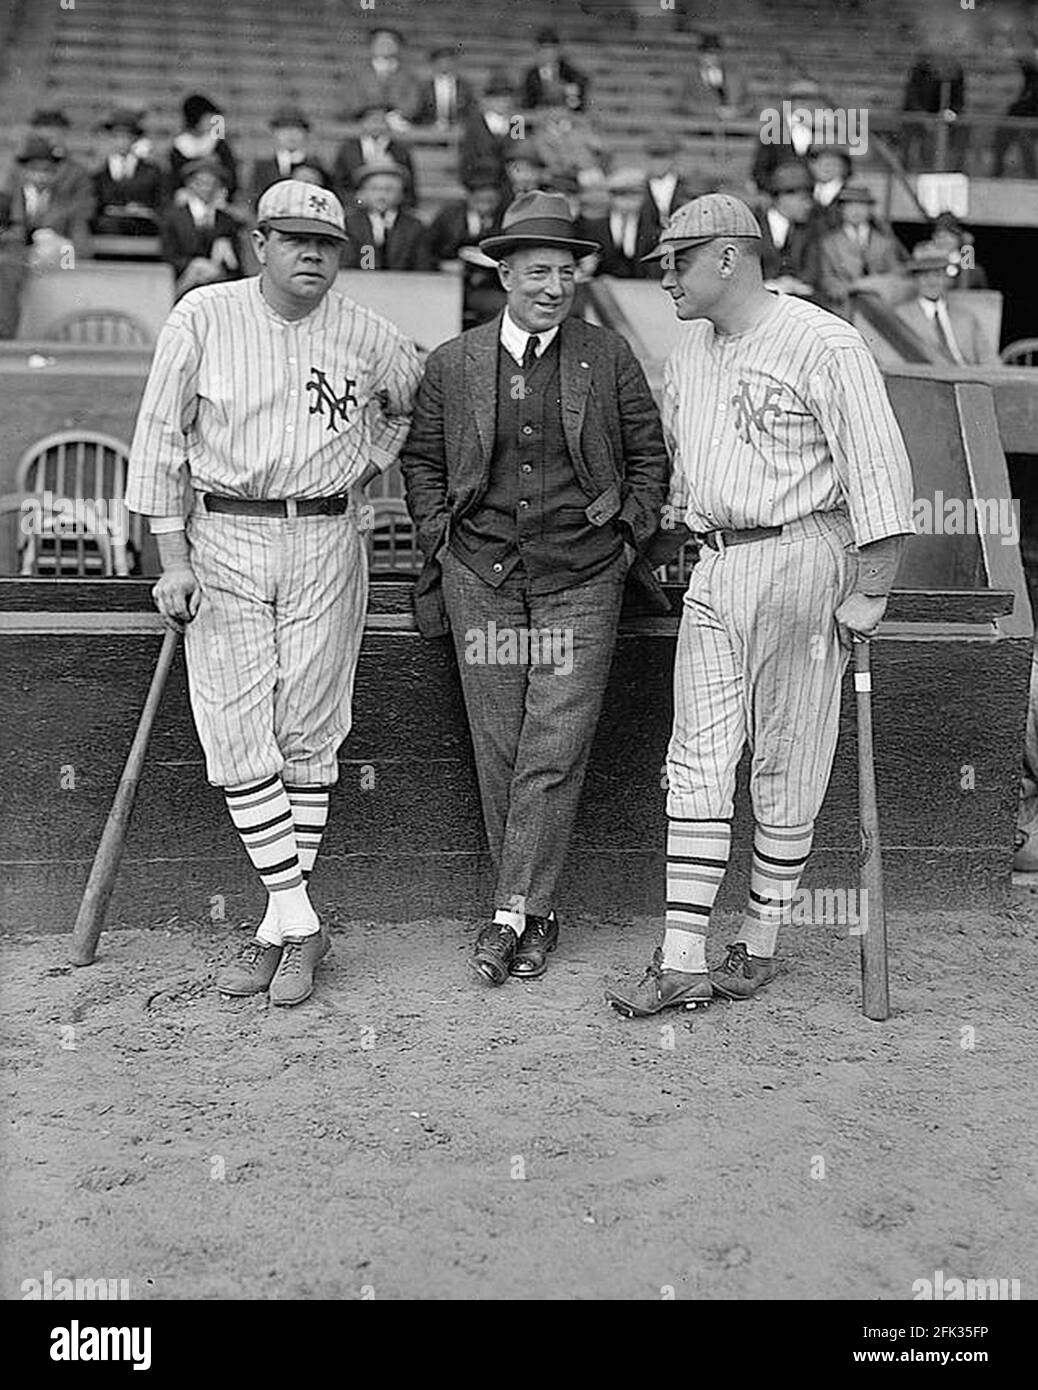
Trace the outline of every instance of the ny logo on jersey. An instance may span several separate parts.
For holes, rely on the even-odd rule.
[[[349,406],[358,404],[354,391],[356,382],[346,376],[344,393],[338,397],[323,371],[315,367],[310,367],[314,379],[307,382],[306,389],[315,393],[314,400],[309,409],[309,415],[324,414],[324,407],[328,406],[328,417],[327,428],[338,431],[337,415],[343,424],[349,423],[347,411]]]
[[[740,378],[738,393],[731,398],[730,404],[734,407],[733,427],[738,435],[747,443],[751,442],[751,427],[755,427],[759,432],[763,432],[766,427],[769,415],[778,415],[782,412],[776,401],[782,390],[781,384],[775,384],[765,388],[763,400],[758,407],[754,406],[749,383]]]

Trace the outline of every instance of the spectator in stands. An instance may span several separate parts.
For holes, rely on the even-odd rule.
[[[418,197],[412,157],[406,145],[394,137],[390,127],[386,107],[371,104],[360,113],[361,131],[359,136],[349,137],[341,143],[335,157],[332,179],[334,189],[346,209],[358,205],[356,174],[363,167],[375,164],[390,162],[404,169],[407,175],[403,204],[405,208],[413,208]]]
[[[437,215],[429,229],[429,240],[434,263],[440,264],[460,261],[463,275],[463,322],[465,327],[471,327],[493,318],[503,305],[505,296],[498,277],[496,264],[477,249],[480,241],[499,232],[505,200],[499,181],[497,165],[489,164],[481,168],[477,165],[470,174],[464,198],[448,202]]]
[[[906,259],[903,248],[893,235],[879,226],[873,217],[875,198],[868,186],[851,182],[845,185],[836,201],[842,220],[840,229],[823,237],[819,255],[819,286],[821,301],[832,311],[844,317],[849,317],[851,290],[871,276],[896,274]]]
[[[949,124],[948,153],[948,168],[959,169],[965,142],[961,127],[954,124],[965,105],[965,78],[962,65],[951,52],[921,52],[914,61],[907,78],[903,106],[904,113],[920,113],[932,116],[941,114]],[[909,120],[902,125],[902,161],[909,171],[933,170],[936,162],[936,133],[931,122],[920,123]]]
[[[698,45],[698,58],[681,84],[677,96],[677,109],[684,114],[730,120],[749,115],[751,101],[745,75],[740,65],[725,54],[720,35],[710,32],[700,34]]]
[[[225,209],[229,190],[226,164],[213,153],[184,163],[180,168],[183,190],[183,197],[167,211],[162,221],[161,233],[163,257],[172,267],[176,276],[175,293],[177,299],[197,286],[240,277],[239,223]]]
[[[342,252],[342,266],[349,269],[404,271],[429,271],[435,268],[430,248],[428,231],[421,221],[402,207],[408,172],[403,166],[385,160],[361,167],[355,174],[356,202],[346,216],[346,230],[349,240]]]
[[[897,315],[932,349],[935,360],[956,364],[998,364],[999,358],[995,345],[988,341],[980,322],[964,295],[947,296],[950,282],[947,253],[926,240],[913,248],[909,269],[912,276],[914,293],[911,299],[896,308]]]
[[[812,148],[808,156],[808,161],[814,183],[813,190],[813,220],[818,233],[823,236],[840,228],[843,223],[838,197],[850,178],[852,170],[852,158],[847,150],[837,146],[821,144]]]
[[[509,201],[523,193],[545,188],[547,184],[544,166],[534,151],[530,149],[525,149],[517,143],[517,148],[506,161],[505,169],[509,185]]]
[[[659,232],[676,209],[695,196],[695,189],[680,173],[677,161],[679,144],[675,136],[661,135],[648,140],[645,147],[646,170],[640,219],[643,225],[642,239],[649,238],[647,250],[652,249],[659,239]]]
[[[608,159],[604,144],[587,113],[571,111],[565,108],[551,108],[545,110],[539,120],[534,138],[534,147],[553,183],[560,177],[576,175],[581,184],[608,169]]]
[[[762,234],[761,253],[763,278],[768,288],[805,297],[812,297],[817,289],[819,277],[817,236],[811,222],[813,179],[804,163],[796,162],[779,166],[770,177],[770,202],[760,219]]]
[[[799,80],[793,85],[788,99],[790,104],[790,121],[782,119],[779,140],[772,139],[773,132],[762,123],[761,138],[752,166],[751,175],[757,188],[766,192],[769,188],[772,174],[781,165],[799,162],[808,170],[807,158],[810,151],[824,140],[824,130],[816,128],[818,121],[815,117],[821,108],[821,94],[816,84],[806,80]],[[784,113],[784,103],[778,102],[773,108]]]
[[[537,62],[525,72],[522,82],[522,106],[527,110],[549,107],[564,107],[571,111],[579,112],[585,110],[588,85],[588,79],[566,59],[562,52],[558,33],[553,28],[543,28],[536,33]]]
[[[1003,125],[997,129],[994,139],[992,177],[1002,178],[1007,155],[1014,146],[1019,156],[1022,177],[1033,179],[1038,178],[1038,130],[1020,130]],[[1038,36],[1032,35],[1025,51],[1017,58],[1023,81],[1022,89],[1007,109],[1006,116],[1038,119]]]
[[[169,186],[167,200],[171,200],[185,182],[183,171],[186,165],[202,159],[216,159],[222,166],[221,180],[228,198],[233,198],[237,188],[237,167],[234,155],[225,137],[225,124],[222,110],[203,94],[192,94],[183,101],[183,128],[174,139],[169,156]]]
[[[49,142],[60,157],[53,187],[54,196],[59,202],[70,205],[76,204],[91,205],[93,196],[91,176],[87,168],[70,155],[67,148],[70,123],[63,110],[53,108],[41,108],[34,111],[29,122],[31,134],[40,136]]]
[[[0,340],[10,339],[16,336],[20,312],[21,291],[27,268],[27,238],[24,220],[24,207],[17,183],[0,190]]]
[[[939,214],[933,225],[931,239],[936,246],[947,253],[949,260],[950,291],[988,288],[988,280],[984,268],[976,262],[974,252],[974,237],[951,212],[945,211]]]
[[[163,191],[162,171],[157,163],[135,153],[135,146],[145,133],[138,113],[128,108],[118,108],[111,113],[101,127],[107,138],[107,151],[104,162],[92,175],[94,210],[90,228],[97,234],[124,236],[156,236]]]
[[[252,166],[249,182],[249,199],[254,206],[266,188],[283,179],[298,178],[298,167],[306,165],[321,171],[321,162],[308,148],[311,125],[307,115],[297,107],[285,106],[276,110],[270,121],[273,144],[272,154],[268,157],[257,159]],[[321,183],[326,182],[322,172]]]
[[[459,178],[464,187],[476,166],[482,167],[493,162],[498,168],[502,191],[507,192],[509,187],[506,164],[519,145],[512,135],[522,129],[515,121],[515,95],[509,77],[501,70],[495,69],[488,76],[480,99],[478,111],[471,113],[464,126],[459,147]]]
[[[461,124],[476,108],[476,96],[471,84],[457,72],[457,47],[439,47],[430,53],[432,73],[420,90],[414,122],[422,126],[431,126],[444,131]]]
[[[60,257],[70,247],[75,254],[86,255],[90,245],[89,223],[93,205],[90,185],[82,186],[78,178],[69,180],[62,177],[65,154],[63,148],[54,146],[43,136],[31,134],[17,157],[18,173],[13,191],[14,198],[20,207],[19,219],[24,227],[26,240],[30,248],[29,262],[43,269],[68,264]]]
[[[329,177],[323,166],[316,163],[303,163],[296,166],[292,176],[295,181],[309,183],[319,187],[330,188]]]
[[[420,99],[420,86],[416,77],[405,64],[402,57],[404,40],[399,31],[389,28],[377,28],[371,34],[368,57],[365,63],[350,76],[349,99],[343,116],[347,120],[360,119],[366,110],[376,106],[385,111],[389,127],[395,133],[404,133],[418,110]]]
[[[646,278],[645,269],[638,259],[654,247],[656,240],[654,233],[646,228],[641,216],[645,194],[645,178],[641,169],[629,167],[616,170],[605,180],[610,200],[606,216],[599,218],[578,218],[576,235],[580,239],[597,243],[602,249],[581,263],[585,273],[618,278]]]

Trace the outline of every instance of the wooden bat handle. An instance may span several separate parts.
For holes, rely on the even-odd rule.
[[[128,826],[151,732],[179,638],[179,632],[170,630],[166,632],[145,703],[91,869],[73,928],[71,962],[78,966],[90,965],[93,960],[121,859]]]
[[[856,696],[860,846],[859,884],[861,895],[859,910],[859,929],[861,933],[862,1006],[865,1016],[880,1022],[890,1016],[885,907],[877,796],[876,792],[872,717],[870,644],[867,640],[854,643],[854,679]]]

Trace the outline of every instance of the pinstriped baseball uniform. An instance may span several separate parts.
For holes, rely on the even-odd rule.
[[[848,655],[840,644],[833,613],[855,585],[855,546],[911,531],[911,468],[878,368],[855,328],[814,305],[778,295],[765,318],[741,334],[719,335],[708,320],[694,320],[665,366],[663,400],[664,425],[674,462],[670,500],[673,517],[697,532],[783,525],[783,534],[717,552],[703,547],[686,592],[675,667],[675,722],[668,752],[668,817],[724,820],[732,816],[736,765],[747,740],[753,750],[751,790],[756,820],[768,826],[803,826],[814,820],[824,795],[836,746],[841,679]]]
[[[421,370],[415,350],[387,321],[331,289],[313,312],[297,320],[284,319],[266,303],[257,278],[194,290],[177,304],[160,333],[131,448],[126,504],[134,511],[163,517],[181,513],[183,462],[196,495],[187,528],[191,560],[203,594],[197,618],[184,631],[192,705],[212,784],[234,787],[281,773],[290,785],[329,785],[337,778],[336,752],[350,725],[350,704],[367,596],[366,557],[354,514],[284,518],[207,513],[199,495],[205,491],[246,499],[326,497],[346,493],[370,462],[387,468],[403,443]]]

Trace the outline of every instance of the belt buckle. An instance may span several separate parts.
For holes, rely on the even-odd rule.
[[[713,532],[715,540],[715,548],[718,554],[723,555],[727,547],[723,529],[719,528]]]
[[[296,518],[298,511],[297,503],[296,499],[285,499],[286,517],[292,521]]]

